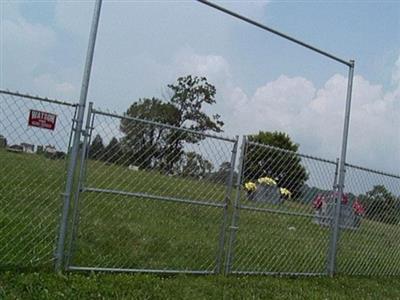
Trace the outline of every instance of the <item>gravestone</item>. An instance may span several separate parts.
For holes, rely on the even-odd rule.
[[[355,229],[359,228],[361,221],[361,216],[357,215],[350,204],[343,204],[342,202],[341,209],[339,219],[339,227],[343,229]],[[335,211],[335,207],[334,202],[329,202],[321,206],[321,208],[316,210],[314,220],[313,218],[314,223],[324,226],[330,226],[331,222],[333,222],[333,219]]]
[[[257,187],[255,191],[250,194],[249,195],[249,200],[251,200],[257,202],[261,202],[274,204],[278,204],[282,202],[278,186],[273,185],[257,184]]]

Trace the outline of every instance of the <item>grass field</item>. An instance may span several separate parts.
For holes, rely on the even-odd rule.
[[[120,268],[139,268],[201,270],[214,271],[224,208],[218,207],[201,206],[143,198],[100,193],[86,192],[81,195],[79,229],[74,254],[71,261],[72,265]],[[65,162],[58,160],[50,160],[38,155],[18,154],[0,151],[0,266],[4,269],[27,267],[51,268],[61,204]],[[232,265],[232,271],[287,272],[323,273],[325,269],[328,242],[330,233],[328,228],[317,226],[309,217],[293,216],[255,211],[241,211]],[[338,271],[344,274],[400,274],[400,264],[398,250],[400,246],[400,234],[397,226],[363,220],[360,229],[354,231],[346,230],[342,232],[339,246]],[[133,172],[122,167],[89,161],[87,186],[98,188],[150,193],[155,195],[223,203],[225,195],[225,185],[167,176],[143,171]],[[311,213],[311,207],[288,201],[280,210]],[[76,280],[72,277],[54,279],[61,284],[66,280]],[[205,284],[213,284],[211,280],[204,279]],[[53,275],[43,275],[45,281]]]
[[[308,299],[400,299],[400,284],[397,278],[388,278],[339,277],[333,278],[286,278],[258,276],[247,277],[239,276],[231,277],[215,276],[172,276],[164,277],[153,275],[94,274],[90,275],[76,274],[59,275],[46,273],[0,273],[0,299],[13,299]]]

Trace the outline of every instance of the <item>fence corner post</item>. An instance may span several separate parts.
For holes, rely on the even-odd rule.
[[[331,234],[330,238],[328,255],[327,264],[327,274],[330,276],[334,276],[337,270],[336,262],[337,258],[337,246],[339,240],[340,226],[340,219],[342,196],[343,198],[345,183],[346,159],[348,139],[349,127],[350,120],[351,100],[353,83],[354,73],[354,62],[352,59],[349,63],[348,83],[346,99],[345,116],[344,123],[342,140],[341,155],[339,164],[339,168],[338,189],[337,194],[335,198],[335,206],[333,218],[331,221]]]
[[[89,84],[95,45],[100,15],[102,0],[96,0],[94,10],[89,39],[83,76],[80,94],[80,98],[77,115],[72,146],[71,153],[68,165],[66,183],[65,188],[63,205],[62,209],[55,255],[55,272],[61,272],[64,265],[65,244],[68,227],[68,218],[76,168],[78,158],[85,110]]]

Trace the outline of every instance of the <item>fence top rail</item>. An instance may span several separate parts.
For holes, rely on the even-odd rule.
[[[247,139],[247,144],[258,146],[265,148],[277,150],[282,152],[291,154],[305,158],[309,158],[310,159],[328,163],[336,165],[338,163],[335,161],[318,157],[301,153],[296,152],[289,150],[280,148],[275,146],[262,144],[260,143],[249,141]]]
[[[354,165],[349,163],[345,163],[346,167],[350,167],[356,169],[373,173],[381,175],[398,179],[400,179],[400,175],[398,175],[381,171],[376,170],[360,166]]]
[[[18,93],[20,92],[14,92],[0,89],[0,94],[4,94],[14,96],[20,97],[22,98],[36,100],[44,102],[56,104],[73,107],[77,107],[79,105],[76,103],[71,103],[54,99],[49,98],[45,97],[33,96],[33,95]]]
[[[188,128],[175,126],[149,120],[145,119],[142,119],[125,115],[121,115],[116,113],[105,112],[97,109],[92,109],[92,113],[116,118],[130,120],[151,125],[167,128],[173,129],[175,130],[187,132],[198,135],[215,139],[220,140],[226,141],[234,143],[238,141],[238,137],[234,138],[230,138],[216,135],[208,133],[199,132]]]

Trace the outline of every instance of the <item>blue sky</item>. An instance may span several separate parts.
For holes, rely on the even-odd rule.
[[[104,1],[89,94],[89,99],[95,101],[97,106],[122,112],[139,97],[162,96],[166,94],[165,86],[181,75],[189,74],[206,75],[217,88],[217,104],[211,111],[220,113],[226,123],[225,130],[227,135],[252,133],[261,130],[282,130],[288,132],[300,146],[301,151],[333,159],[339,155],[347,71],[345,67],[258,29],[222,14],[194,1]],[[396,1],[220,1],[220,4],[347,59],[356,59],[356,75],[354,87],[353,115],[350,133],[349,158],[352,162],[399,173],[400,151],[399,127],[400,98],[400,3]],[[1,1],[0,87],[74,101],[78,98],[93,6],[93,1]]]

